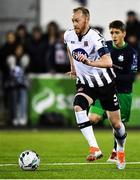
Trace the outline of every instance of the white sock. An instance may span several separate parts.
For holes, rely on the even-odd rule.
[[[95,138],[93,130],[92,125],[89,126],[81,129],[81,131],[85,138],[88,142],[89,146],[91,147],[91,146],[99,148],[98,147],[98,145],[96,141],[96,138]],[[75,112],[75,113],[77,124],[81,124],[82,123],[87,122],[89,121],[86,110],[83,111],[77,112]]]
[[[117,151],[124,151],[125,147],[126,138],[124,139],[122,139],[116,138],[117,146]],[[121,137],[125,135],[125,127],[123,123],[121,121],[121,127],[119,129],[115,129],[115,134],[119,137]]]

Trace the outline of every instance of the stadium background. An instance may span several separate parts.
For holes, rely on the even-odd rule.
[[[106,163],[113,146],[113,141],[112,130],[107,121],[101,122],[98,126],[94,128],[95,135],[104,155],[102,159],[94,163],[89,164],[85,161],[88,151],[88,146],[80,131],[76,126],[74,114],[72,108],[72,104],[75,88],[75,80],[69,78],[63,73],[54,72],[32,73],[28,74],[29,81],[28,96],[28,122],[23,126],[14,126],[8,123],[9,114],[4,105],[4,94],[2,86],[2,73],[0,70],[0,179],[71,179],[139,179],[140,175],[140,141],[138,140],[140,137],[140,80],[139,75],[134,84],[132,111],[130,121],[127,125],[127,130],[128,136],[126,146],[126,153],[127,165],[125,171],[119,171],[116,169],[116,165]],[[92,26],[97,26],[104,29],[104,35],[106,39],[111,39],[108,30],[108,23],[113,20],[118,19],[126,22],[126,13],[130,10],[136,11],[140,20],[140,1],[136,0],[65,0],[0,0],[0,50],[6,40],[6,33],[10,30],[15,31],[17,27],[21,24],[26,26],[29,33],[31,33],[33,27],[39,24],[45,33],[46,27],[49,22],[53,21],[57,22],[62,30],[69,28],[72,26],[70,18],[71,16],[72,9],[78,6],[85,5],[90,9]],[[18,158],[21,152],[30,148],[40,154],[41,162],[39,169],[34,172],[29,172],[21,171],[18,165]]]
[[[108,29],[108,25],[112,20],[119,19],[123,21],[127,20],[126,19],[126,14],[128,10],[131,10],[136,11],[140,16],[140,12],[137,7],[140,7],[140,1],[134,0],[135,1],[129,0],[122,0],[124,1],[118,0],[107,0],[104,2],[101,0],[81,0],[81,2],[87,2],[87,7],[89,8],[91,15],[91,24],[95,26],[101,26],[104,28],[105,34],[106,39],[110,39],[110,35]],[[48,22],[53,19],[57,21],[61,26],[62,28],[67,29],[71,27],[72,27],[71,18],[70,20],[71,15],[71,11],[74,7],[79,6],[78,1],[80,2],[80,0],[61,0],[61,5],[59,1],[56,1],[54,7],[54,1],[50,0],[44,1],[46,0],[42,0],[41,3],[41,16],[40,21],[42,26],[43,26]],[[64,8],[64,7],[68,7],[69,8]]]
[[[140,2],[136,0],[117,0],[107,0],[105,4],[100,0],[85,0],[81,1],[75,0],[61,0],[61,2],[52,0],[40,0],[42,1],[34,0],[25,0],[21,1],[15,0],[0,0],[1,4],[0,9],[0,39],[1,45],[5,40],[5,35],[7,31],[12,30],[14,31],[16,27],[20,24],[25,24],[29,32],[30,32],[34,25],[40,25],[45,32],[46,25],[51,21],[55,21],[59,24],[60,28],[64,30],[72,26],[71,21],[71,12],[74,7],[86,4],[91,12],[91,20],[92,26],[97,26],[103,28],[103,32],[106,39],[110,39],[108,28],[108,23],[115,19],[119,19],[125,22],[126,18],[126,13],[130,10],[137,12],[139,18],[139,10],[136,8],[140,6]],[[53,126],[54,125],[75,126],[75,122],[74,115],[72,108],[72,102],[75,90],[74,85],[74,80],[70,79],[63,74],[59,75],[59,74],[52,75],[48,73],[40,74],[29,74],[30,82],[30,86],[28,90],[28,121],[31,126],[38,125],[45,123],[46,127],[49,123]],[[136,80],[134,87],[134,91],[132,107],[131,119],[127,126],[132,127],[139,127],[140,125],[139,117],[140,111],[140,105],[139,80]],[[53,98],[50,104],[47,104],[47,97],[44,101],[45,106],[38,111],[39,105],[35,107],[35,98],[41,94],[42,98],[45,96],[45,91],[47,94],[47,87],[53,94]],[[1,89],[1,102],[0,125],[2,126],[6,124],[6,119],[8,115],[4,108],[3,103],[3,93]],[[102,123],[106,125],[106,121]],[[105,12],[109,11],[109,13]],[[69,82],[67,85],[67,81]]]

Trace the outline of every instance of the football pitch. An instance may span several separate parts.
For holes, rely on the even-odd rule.
[[[79,129],[73,130],[47,130],[16,130],[18,131],[13,130],[9,131],[4,130],[0,131],[0,179],[140,179],[140,130],[128,130],[128,134],[126,146],[126,158],[127,162],[125,170],[118,170],[115,164],[110,164],[106,162],[109,156],[113,146],[113,138],[111,130],[99,130],[95,129],[95,134],[99,145],[103,153],[103,158],[94,162],[90,163],[86,162],[86,157],[88,154],[88,146],[86,141],[81,133]],[[36,151],[40,156],[41,161],[39,168],[35,171],[24,171],[19,168],[18,163],[18,158],[21,152],[30,149]]]

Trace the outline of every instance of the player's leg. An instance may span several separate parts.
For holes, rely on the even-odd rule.
[[[74,107],[76,119],[78,126],[80,129],[86,140],[87,140],[90,147],[90,156],[87,157],[88,162],[89,161],[92,161],[97,159],[101,157],[102,155],[102,154],[99,148],[95,138],[92,126],[88,118],[87,114],[87,110],[90,104],[93,103],[93,99],[89,97],[89,96],[84,93],[77,93],[74,100]]]
[[[119,101],[120,105],[121,117],[122,122],[125,124],[129,121],[131,109],[132,101],[132,94],[130,93],[125,94],[127,93],[119,93],[118,96]]]
[[[120,106],[121,116],[121,120],[124,124],[125,125],[129,120],[131,108],[132,100],[132,95],[131,93],[127,94],[129,93],[125,94],[127,93],[123,94],[125,93],[120,93],[117,95],[119,100]],[[110,156],[108,160],[106,161],[109,162],[113,162],[113,163],[117,161],[117,144],[115,138],[114,139],[114,147]]]
[[[105,112],[102,108],[102,107],[99,100],[96,100],[95,104],[90,106],[88,113],[88,117],[90,121],[92,124],[93,125],[99,122],[103,117],[103,115]],[[90,153],[87,158],[87,159],[91,161],[93,159],[92,157],[95,152],[95,150],[99,150],[99,147],[93,148],[94,147],[90,148]],[[102,156],[103,155],[100,155],[100,159]]]
[[[88,117],[90,121],[94,124],[98,123],[101,119],[102,121],[103,115],[105,113],[105,109],[104,111],[101,105],[99,100],[96,100],[95,104],[90,106],[89,112],[88,113]]]
[[[108,162],[112,163],[116,163],[117,161],[117,143],[115,137],[114,139],[114,146],[112,151],[107,161]]]
[[[118,99],[116,93],[116,91],[114,87],[114,85],[113,83],[105,87],[100,90],[100,100],[103,108],[107,110],[107,114],[113,128],[113,132],[115,139],[117,143],[117,167],[120,169],[124,169],[125,167],[125,155],[124,151],[126,135],[125,128],[122,122],[121,121],[120,111]]]
[[[126,136],[124,124],[121,122],[120,115],[120,110],[115,110],[117,111],[107,111],[108,117],[110,120],[111,124],[113,128],[113,132],[115,136],[116,142],[117,140],[117,146],[118,144],[117,149],[119,151],[124,151],[125,138]]]
[[[108,111],[107,113],[112,125],[113,129],[114,136],[117,143],[117,167],[120,169],[124,169],[125,167],[125,146],[126,136],[125,127],[123,123],[121,121],[120,115],[120,111],[118,110],[116,111]]]

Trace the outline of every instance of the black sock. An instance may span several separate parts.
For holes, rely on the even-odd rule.
[[[114,140],[114,148],[116,152],[117,150],[117,144],[115,138]]]

